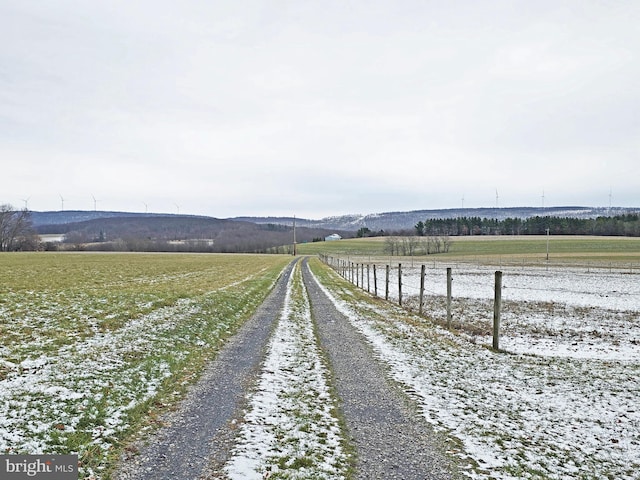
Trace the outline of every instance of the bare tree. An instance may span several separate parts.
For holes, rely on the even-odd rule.
[[[443,249],[444,253],[448,253],[453,242],[453,241],[449,235],[444,235],[442,239]]]
[[[406,255],[412,256],[416,254],[419,244],[419,238],[415,236],[409,236],[407,237],[403,237],[401,246],[403,256],[408,256]]]
[[[433,254],[440,253],[441,245],[440,239],[439,236],[434,235],[430,235],[428,238],[428,254]]]
[[[449,235],[430,235],[427,240],[427,253],[429,254],[448,253],[450,248],[453,242]]]
[[[33,228],[30,213],[26,208],[22,210],[16,210],[10,204],[0,205],[0,251],[36,250],[38,246],[38,236]]]
[[[385,238],[385,248],[384,246],[385,253],[392,255],[400,255],[400,240],[394,236],[390,236]]]

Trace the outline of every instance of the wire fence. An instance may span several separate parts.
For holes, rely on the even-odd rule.
[[[522,309],[522,305],[538,305],[567,304],[575,308],[626,311],[639,311],[640,285],[636,276],[640,271],[640,265],[634,264],[559,263],[549,264],[536,264],[524,261],[498,262],[494,264],[456,261],[448,264],[437,261],[419,262],[409,258],[384,260],[367,258],[337,257],[322,255],[320,259],[352,283],[373,295],[398,304],[412,311],[438,321],[450,328],[454,320],[456,328],[484,330],[500,322],[504,306],[502,301],[503,295],[509,309],[514,311]]]

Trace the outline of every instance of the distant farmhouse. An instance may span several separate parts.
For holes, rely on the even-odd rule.
[[[339,235],[334,233],[326,237],[325,236],[325,241],[335,241],[340,240],[343,238]]]

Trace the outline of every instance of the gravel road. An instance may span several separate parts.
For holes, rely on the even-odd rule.
[[[365,340],[335,307],[309,271],[304,258],[303,277],[310,299],[321,348],[328,360],[333,384],[347,431],[347,440],[353,445],[356,456],[355,479],[455,479],[454,469],[434,434],[407,395],[388,377]],[[173,479],[196,480],[224,478],[222,467],[230,456],[247,401],[247,395],[254,386],[264,358],[266,345],[283,307],[287,282],[295,261],[284,270],[272,293],[255,314],[225,346],[180,407],[165,420],[168,425],[162,428],[140,448],[138,454],[123,458],[113,478],[120,480],[164,480]]]
[[[335,384],[348,432],[357,452],[356,479],[401,479],[406,480],[449,479],[454,477],[452,464],[443,453],[443,449],[430,427],[420,415],[416,407],[394,382],[389,379],[384,369],[375,358],[371,348],[364,339],[338,310],[319,286],[305,265],[303,272],[304,279],[310,299],[321,345],[330,362]]]

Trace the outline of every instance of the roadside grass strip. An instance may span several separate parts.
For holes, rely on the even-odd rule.
[[[312,270],[335,305],[369,341],[378,355],[389,367],[391,376],[403,385],[421,406],[425,418],[440,430],[459,442],[460,447],[451,450],[467,464],[460,469],[470,478],[517,479],[560,479],[569,478],[592,479],[636,479],[640,468],[640,365],[635,356],[631,360],[554,356],[551,351],[543,355],[497,353],[379,299],[375,299],[354,287],[317,261],[312,261]]]
[[[108,478],[115,459],[131,437],[158,424],[158,413],[176,403],[220,346],[258,307],[273,286],[286,261],[253,259],[253,264],[246,259],[214,256],[195,258],[172,256],[117,256],[91,255],[81,257],[68,256],[60,261],[68,275],[82,278],[88,262],[94,267],[91,285],[84,285],[63,277],[58,284],[48,279],[38,279],[21,259],[25,273],[32,276],[32,282],[21,286],[19,281],[3,284],[0,293],[0,327],[2,334],[0,372],[0,452],[4,454],[79,454],[81,479]]]
[[[328,371],[323,362],[316,338],[307,294],[298,263],[289,279],[283,311],[268,347],[268,352],[256,390],[250,400],[248,411],[240,428],[239,441],[225,469],[229,478],[242,480],[270,478],[293,479],[337,479],[346,478],[349,468],[349,456],[345,451],[340,423],[336,415],[336,402],[331,393],[328,381]]]

